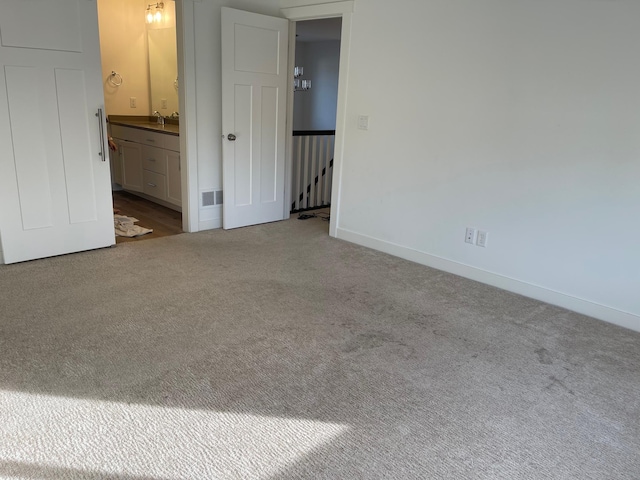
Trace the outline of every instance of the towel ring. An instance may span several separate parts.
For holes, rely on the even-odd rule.
[[[112,71],[107,80],[112,85],[116,87],[122,85],[123,81],[123,80],[122,76],[118,73],[114,71]]]

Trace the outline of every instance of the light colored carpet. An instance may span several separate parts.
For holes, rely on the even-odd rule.
[[[297,220],[235,230],[180,235],[0,268],[0,478],[167,480],[172,479],[354,479],[358,478],[591,479],[638,479],[640,475],[640,334],[328,237],[328,223],[319,219]]]

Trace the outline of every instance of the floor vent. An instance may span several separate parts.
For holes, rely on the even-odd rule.
[[[202,206],[204,207],[222,205],[223,201],[223,190],[218,190],[216,191],[210,191],[202,192]]]
[[[215,205],[215,191],[205,191],[207,192],[202,192],[202,206],[204,207],[211,206]]]

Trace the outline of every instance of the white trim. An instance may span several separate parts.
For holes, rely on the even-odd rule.
[[[211,206],[201,207],[200,210],[199,222],[198,223],[199,231],[222,228],[222,205],[213,205]],[[200,193],[200,197],[202,196]]]
[[[214,218],[216,219],[204,220],[199,222],[199,227],[200,231],[210,230],[217,229],[221,229],[222,227],[222,218]]]
[[[180,133],[180,162],[182,173],[182,203],[183,231],[188,232],[196,232],[200,230],[198,222],[199,216],[198,181],[198,164],[197,131],[196,127],[197,113],[195,51],[195,41],[194,6],[193,1],[183,0],[176,0],[176,16],[178,65],[179,75]]]
[[[396,244],[361,234],[342,228],[338,228],[337,237],[341,239],[390,254],[408,260],[470,279],[560,307],[623,327],[640,332],[640,316],[580,298],[491,272],[412,249]]]
[[[280,9],[284,16],[290,20],[295,21],[326,18],[336,17],[355,12],[355,4],[354,0],[345,0],[343,1],[313,5],[286,8]]]
[[[334,157],[331,202],[331,209],[332,213],[330,217],[329,235],[333,237],[337,237],[337,230],[339,223],[341,208],[344,149],[345,143],[347,120],[347,99],[350,57],[351,27],[352,17],[352,13],[347,13],[342,16],[342,24],[340,54],[339,77],[336,120],[336,132],[334,150]]]
[[[290,214],[293,194],[292,189],[292,164],[293,152],[292,148],[293,142],[293,135],[292,137],[294,118],[294,96],[293,75],[288,75],[288,89],[286,119],[286,126],[285,165],[284,204],[283,219],[290,219]],[[296,23],[290,20],[289,25],[289,34],[288,43],[289,47],[288,54],[288,71],[292,73],[295,64],[296,34]]]

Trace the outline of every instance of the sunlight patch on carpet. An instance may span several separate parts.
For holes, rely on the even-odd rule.
[[[83,473],[94,475],[117,476],[134,479],[232,478],[263,479],[274,476],[322,445],[330,442],[348,430],[346,425],[302,419],[271,417],[243,412],[223,412],[130,404],[87,399],[77,399],[0,390],[0,478],[23,478],[34,475],[40,478],[76,478]]]

